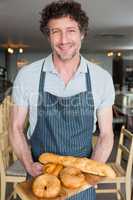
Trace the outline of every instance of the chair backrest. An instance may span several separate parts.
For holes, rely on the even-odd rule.
[[[0,105],[0,134],[3,134],[8,132],[9,123],[10,117],[10,108],[12,104],[11,96],[6,96],[2,103]]]
[[[2,126],[4,126],[3,121],[3,104],[0,104],[0,135],[3,134],[4,127]]]
[[[126,127],[122,126],[120,134],[120,137],[118,147],[116,159],[116,163],[118,163],[122,168],[126,170],[126,178],[131,177],[133,164],[133,133],[132,133],[126,129],[124,128]]]
[[[3,176],[5,175],[6,171],[6,170],[9,166],[12,161],[13,161],[13,157],[12,153],[13,153],[10,144],[9,146],[8,134],[3,134],[0,138],[0,174],[1,172]]]

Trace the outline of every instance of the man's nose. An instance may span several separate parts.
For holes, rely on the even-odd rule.
[[[65,31],[61,33],[61,38],[60,39],[62,44],[69,42],[68,41],[68,33]]]

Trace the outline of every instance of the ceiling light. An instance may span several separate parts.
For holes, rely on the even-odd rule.
[[[19,48],[19,53],[23,53],[23,48]]]
[[[118,52],[117,55],[118,56],[120,57],[122,54],[121,52]]]
[[[115,54],[112,52],[108,52],[107,55],[109,57],[113,56]]]
[[[8,48],[8,53],[13,54],[14,52],[15,51],[11,48]]]

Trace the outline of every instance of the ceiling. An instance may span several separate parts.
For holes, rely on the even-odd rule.
[[[90,26],[89,35],[83,43],[82,50],[88,52],[100,51],[107,50],[133,50],[133,0],[78,0],[78,2],[81,2],[84,9],[88,15],[90,20]],[[40,51],[45,51],[49,50],[49,45],[47,41],[44,37],[39,30],[39,26],[40,14],[41,10],[48,2],[52,2],[51,0],[47,1],[48,0],[0,0],[0,45],[11,43],[18,44],[29,45],[31,50]]]

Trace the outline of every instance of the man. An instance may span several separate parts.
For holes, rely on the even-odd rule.
[[[14,104],[12,111],[10,133],[10,140],[15,152],[24,165],[28,173],[34,177],[42,173],[42,165],[38,163],[38,157],[43,152],[51,152],[64,155],[83,156],[102,162],[106,162],[112,149],[113,143],[112,118],[112,106],[114,99],[114,92],[112,80],[109,74],[98,66],[84,59],[80,54],[81,43],[87,33],[88,27],[88,18],[82,9],[80,4],[73,1],[67,1],[58,1],[50,4],[42,10],[40,25],[40,30],[47,36],[52,48],[52,54],[45,58],[29,65],[23,68],[18,74],[14,83],[13,96]],[[95,191],[93,187],[71,198],[74,199],[95,200]],[[27,114],[29,114],[29,118],[30,126],[28,132],[28,136],[31,146],[31,151],[30,151],[23,133],[24,125]],[[96,120],[98,121],[100,132],[95,149],[92,151],[92,133],[94,132]]]

